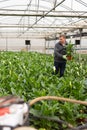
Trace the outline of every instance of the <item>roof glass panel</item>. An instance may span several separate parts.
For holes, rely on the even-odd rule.
[[[32,37],[40,35],[41,38],[41,34],[44,38],[49,33],[47,32],[51,32],[51,35],[55,33],[59,33],[59,34],[63,32],[65,33],[69,31],[75,30],[79,28],[81,28],[86,29],[87,25],[87,2],[84,0],[14,0],[0,0],[0,34],[2,34],[1,37],[12,37],[12,33],[13,35],[13,37],[23,37],[31,33]],[[5,32],[6,32],[6,36],[5,36]]]

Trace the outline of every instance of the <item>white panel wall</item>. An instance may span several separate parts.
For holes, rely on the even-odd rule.
[[[18,51],[25,50],[26,52],[27,46],[25,44],[25,40],[30,40],[31,42],[31,46],[29,47],[28,48],[29,51],[38,51],[36,52],[40,51],[38,52],[49,53],[53,53],[54,50],[52,49],[45,49],[45,45],[46,43],[46,47],[50,48],[54,48],[55,43],[59,42],[57,41],[59,40],[46,41],[46,42],[45,44],[45,39],[0,39],[0,50],[3,51],[1,50],[14,51]],[[86,36],[84,39],[82,36],[81,42],[81,46],[79,47],[83,47],[87,48],[87,41]],[[70,40],[74,43],[72,44],[75,44],[75,40],[77,39],[81,39],[79,38],[74,38],[76,39],[72,39]],[[67,39],[68,42],[70,39]]]
[[[4,50],[13,51],[22,51],[20,50],[26,49],[27,46],[25,44],[25,40],[30,40],[31,41],[31,45],[30,49],[33,50],[39,51],[37,50],[41,51],[39,50],[43,51],[41,50],[44,49],[45,44],[45,40],[43,39],[10,39],[6,38],[8,39],[0,39],[0,50]]]

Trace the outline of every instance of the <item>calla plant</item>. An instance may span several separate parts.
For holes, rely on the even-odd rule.
[[[73,49],[74,45],[72,43],[68,43],[67,47],[66,48],[67,52],[67,56],[72,56],[72,55],[74,51],[74,47]]]

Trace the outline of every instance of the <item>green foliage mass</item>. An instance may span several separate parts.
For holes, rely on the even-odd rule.
[[[77,56],[71,61],[67,61],[67,64],[65,73],[64,77],[60,78],[56,75],[52,75],[53,67],[53,57],[52,55],[48,55],[35,52],[0,52],[0,96],[12,94],[18,96],[22,98],[27,102],[37,97],[50,95],[51,96],[58,96],[63,97],[80,100],[87,101],[87,67],[86,62],[87,64],[87,58],[86,56],[82,57],[82,61],[79,61]],[[82,105],[74,104],[65,102],[51,101],[41,101],[34,105],[30,109],[30,114],[34,116],[44,117],[45,116],[50,117],[53,119],[60,119],[71,124],[75,126],[77,125],[77,121],[76,123],[77,118],[87,117],[86,115],[87,113],[86,107]],[[58,123],[53,125],[53,123],[49,121],[47,123],[46,119],[38,120],[34,120],[32,117],[30,120],[34,126],[40,128],[44,130],[50,130],[52,129],[59,130]],[[63,127],[65,128],[65,124]]]

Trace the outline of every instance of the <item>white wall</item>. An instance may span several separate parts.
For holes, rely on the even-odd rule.
[[[45,39],[0,39],[0,50],[16,51],[26,50],[25,40],[30,40],[31,41],[31,45],[29,49],[28,47],[29,51],[37,51],[47,53],[53,53],[54,50],[52,49],[46,49],[45,51]],[[50,41],[46,41],[46,47],[53,48],[54,48],[55,42],[56,44],[58,40],[54,40]],[[81,42],[81,46],[87,48],[87,38],[85,37],[84,39],[82,36]],[[75,45],[75,40],[80,38],[74,38],[76,39],[71,39],[71,40]],[[67,39],[68,42],[70,39]]]
[[[44,49],[45,43],[45,39],[0,39],[0,50],[4,50],[13,51],[20,51],[26,48],[25,41],[26,40],[30,40],[31,44],[31,50],[37,50],[35,51]]]

